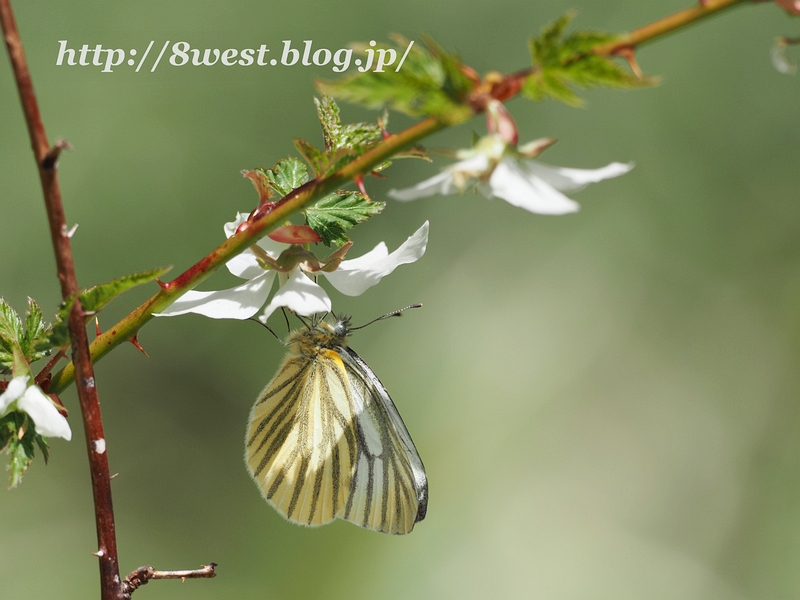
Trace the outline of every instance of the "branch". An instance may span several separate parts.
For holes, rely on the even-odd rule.
[[[429,117],[409,128],[386,139],[336,173],[324,179],[310,181],[283,198],[275,210],[249,223],[249,227],[230,238],[108,330],[91,344],[90,350],[94,361],[99,360],[118,345],[132,338],[144,324],[186,292],[200,283],[226,262],[270,232],[275,226],[306,205],[369,171],[375,166],[418,141],[450,125]],[[688,26],[700,20],[737,5],[762,0],[706,0],[701,4],[691,7],[633,31],[611,45],[599,45],[592,50],[597,53],[618,54]],[[482,113],[487,101],[492,98],[505,101],[517,96],[524,80],[536,71],[530,68],[509,75],[493,85],[488,92],[479,97],[469,99],[474,115]],[[75,366],[70,362],[52,378],[51,391],[58,394],[72,382]]]
[[[696,5],[655,21],[621,36],[612,43],[600,44],[594,47],[591,52],[599,55],[612,56],[616,55],[626,58],[630,64],[633,51],[640,46],[690,26],[700,21],[733,7],[747,3],[761,3],[766,0],[700,0]],[[492,95],[503,102],[518,93],[525,79],[538,71],[538,67],[532,67],[517,72],[507,76],[492,89]],[[578,59],[582,55],[577,55],[573,58]]]
[[[203,565],[201,569],[191,570],[167,571],[157,571],[151,566],[146,566],[140,567],[128,575],[123,582],[124,596],[124,600],[129,600],[136,589],[154,579],[181,579],[182,581],[193,578],[212,578],[216,577],[215,567],[218,565],[212,562],[208,565]]]
[[[741,4],[763,2],[763,0],[702,0],[697,4],[632,31],[617,42],[596,48],[595,53],[613,55],[619,53],[620,49],[627,48],[635,48],[687,27],[699,21]]]
[[[91,474],[98,544],[98,552],[101,581],[101,596],[103,600],[122,600],[122,589],[119,573],[108,459],[99,402],[84,321],[84,313],[77,299],[70,312],[69,325],[75,369],[74,373],[83,421]],[[0,19],[41,181],[63,300],[77,295],[79,289],[72,254],[69,234],[56,170],[58,156],[67,145],[59,142],[51,149],[46,136],[22,44],[9,0],[0,0]]]
[[[160,291],[92,342],[90,349],[94,361],[99,360],[118,345],[131,339],[143,325],[153,318],[153,314],[162,311],[187,291],[196,286],[232,258],[254,244],[300,208],[336,190],[361,174],[368,173],[373,167],[445,126],[435,118],[427,118],[407,129],[388,138],[332,175],[324,179],[310,181],[285,196],[272,211],[248,223],[247,227],[224,242],[193,266],[170,282],[164,285]],[[63,391],[73,380],[74,364],[69,363],[53,377],[50,387],[52,393]]]

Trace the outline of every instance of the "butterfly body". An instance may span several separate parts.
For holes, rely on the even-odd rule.
[[[292,333],[288,340],[290,351],[275,376],[259,397],[252,409],[246,441],[246,460],[249,470],[267,501],[289,520],[303,525],[316,526],[341,518],[372,530],[397,534],[407,533],[425,516],[427,504],[427,481],[423,465],[405,426],[387,391],[372,370],[346,343],[349,326],[348,320],[341,320],[334,325],[319,321]]]

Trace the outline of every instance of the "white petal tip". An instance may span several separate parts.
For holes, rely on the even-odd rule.
[[[436,193],[418,190],[412,187],[400,190],[396,189],[390,190],[387,194],[388,197],[396,201],[407,202],[434,195]]]

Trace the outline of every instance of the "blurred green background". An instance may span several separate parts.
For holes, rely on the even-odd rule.
[[[187,317],[152,321],[139,335],[150,359],[126,344],[96,366],[112,468],[122,572],[147,564],[172,570],[217,561],[219,577],[212,581],[154,582],[137,592],[137,599],[276,598],[784,599],[800,597],[800,168],[800,81],[772,69],[768,53],[775,36],[797,34],[800,23],[768,4],[741,8],[642,49],[638,60],[648,74],[663,75],[662,86],[637,92],[592,91],[587,110],[516,100],[510,104],[524,141],[548,135],[561,141],[543,157],[551,164],[590,168],[616,160],[637,162],[631,173],[580,192],[580,214],[545,218],[476,195],[389,205],[383,216],[356,230],[354,257],[385,239],[392,250],[428,218],[432,222],[428,253],[357,299],[332,293],[335,309],[354,314],[357,323],[417,301],[426,308],[358,332],[350,342],[389,388],[426,464],[430,483],[429,516],[407,537],[383,536],[340,521],[313,531],[288,524],[262,500],[242,464],[244,427],[252,402],[273,374],[284,351],[266,331],[251,323]],[[59,41],[128,49],[182,39],[199,48],[279,47],[284,39],[335,49],[355,41],[428,33],[481,72],[525,67],[527,37],[571,7],[581,10],[575,26],[619,31],[634,28],[689,5],[691,0],[521,1],[296,2],[17,2],[15,7],[49,136],[68,138],[76,150],[63,156],[60,173],[68,220],[81,225],[72,241],[81,285],[169,263],[180,273],[223,240],[222,224],[255,205],[256,194],[240,169],[271,165],[293,151],[292,137],[321,141],[312,101],[312,79],[332,77],[328,67],[160,68],[157,72],[54,66]],[[75,392],[72,388],[62,397],[72,412],[73,443],[54,439],[49,467],[38,459],[18,490],[0,493],[0,598],[98,598],[96,547],[88,470]],[[41,196],[8,60],[0,59],[0,199],[2,210],[0,293],[20,311],[31,295],[52,315],[60,298]],[[447,160],[433,165],[401,160],[388,173],[391,179],[368,181],[373,197],[432,175]],[[485,125],[480,119],[427,141],[430,148],[461,147]],[[154,284],[117,301],[100,316],[106,328],[155,291]],[[345,120],[373,119],[374,114],[344,105]],[[227,287],[234,279],[220,272],[204,288]],[[412,121],[393,115],[394,130]]]

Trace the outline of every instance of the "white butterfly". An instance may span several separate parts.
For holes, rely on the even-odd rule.
[[[334,325],[314,320],[288,337],[290,351],[274,378],[260,395],[251,412],[246,443],[246,463],[265,499],[290,521],[307,526],[319,526],[340,517],[363,527],[386,533],[400,534],[409,533],[417,522],[425,518],[427,506],[427,480],[424,467],[411,438],[388,392],[370,368],[345,342],[350,330],[349,319],[341,319]]]

